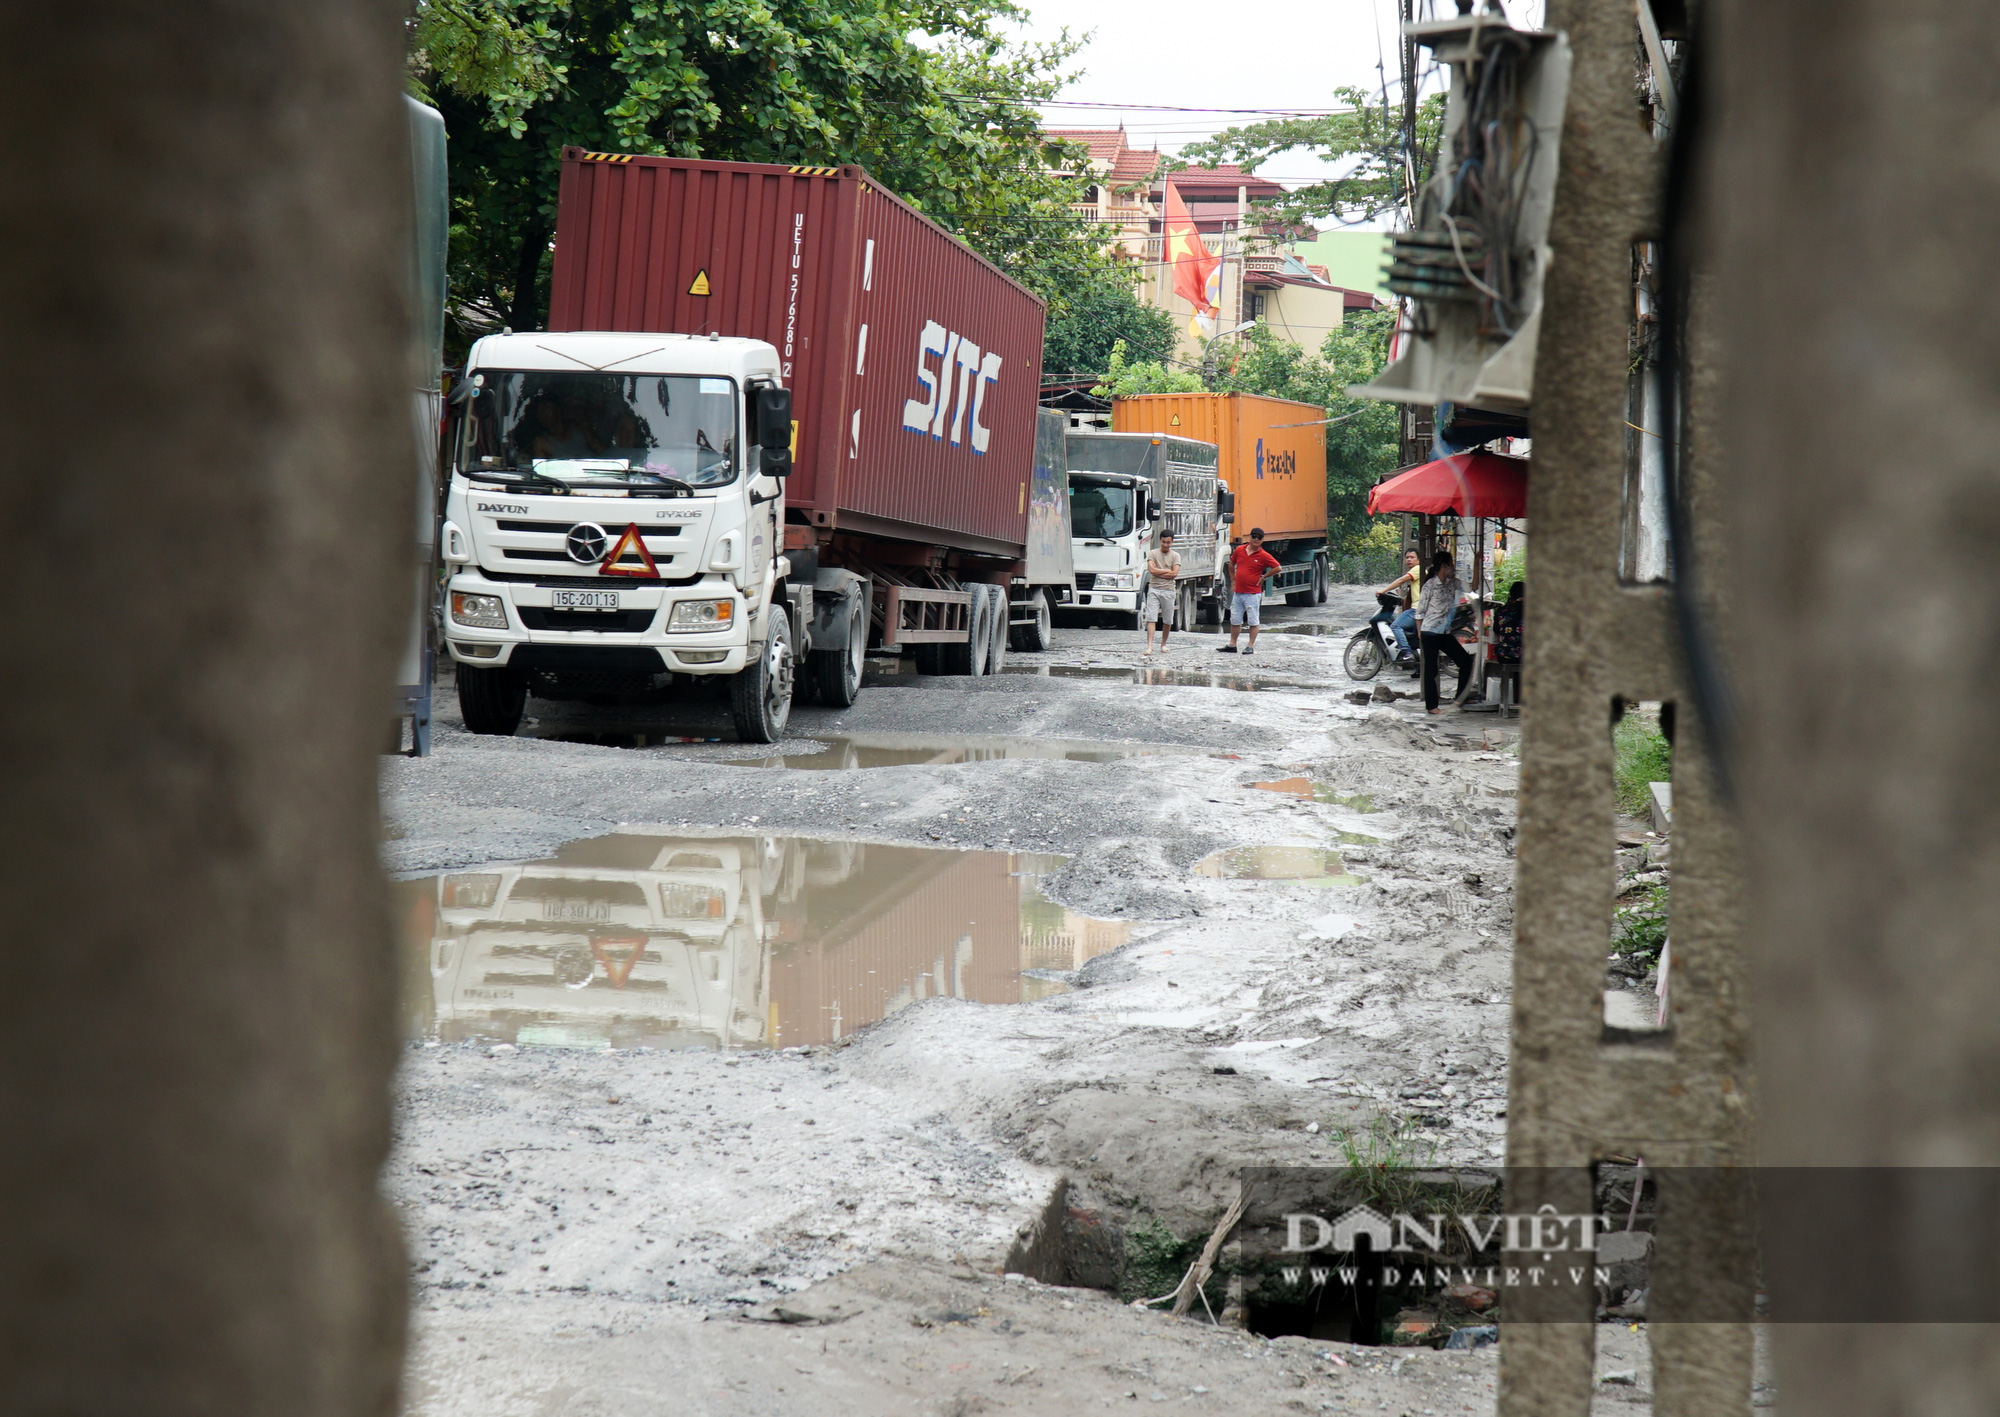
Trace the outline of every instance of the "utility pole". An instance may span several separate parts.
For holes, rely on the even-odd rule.
[[[2000,765],[1994,750],[1992,660],[1982,641],[2000,609],[1991,562],[2000,399],[1993,380],[1994,282],[1978,236],[2000,222],[2000,195],[1983,142],[1997,114],[1989,63],[2000,42],[2000,11],[1943,0],[1860,0],[1831,14],[1802,0],[1727,0],[1704,9],[1701,147],[1713,163],[1701,188],[1726,350],[1729,551],[1703,559],[1703,582],[1729,585],[1734,631],[1722,644],[1740,703],[1735,772],[1751,898],[1763,1166],[1880,1169],[1901,1191],[1870,1226],[1889,1281],[1873,1294],[1876,1323],[1772,1325],[1784,1410],[1847,1417],[1990,1411],[2000,1340],[1990,1323],[1896,1323],[1911,1292],[1990,1295],[1995,1258],[1986,1230],[1926,1203],[1926,1179],[2000,1165],[1995,1059],[2000,1057],[2000,904],[1993,847],[2000,841]],[[1775,1315],[1800,1296],[1860,1291],[1846,1245],[1814,1234],[1798,1210],[1770,1206],[1761,1226]]]
[[[1640,44],[1632,0],[1550,0],[1547,27],[1566,33],[1573,60],[1563,125],[1534,388],[1530,520],[1537,549],[1525,649],[1507,1168],[1508,1210],[1528,1214],[1547,1202],[1566,1215],[1593,1209],[1592,1168],[1613,1157],[1642,1157],[1657,1181],[1660,1211],[1649,1273],[1656,1413],[1663,1417],[1747,1417],[1751,1404],[1751,1319],[1755,1267],[1746,1188],[1713,1182],[1753,1161],[1748,992],[1739,936],[1741,843],[1719,793],[1700,704],[1686,670],[1671,586],[1630,584],[1619,575],[1635,242],[1656,239],[1662,154],[1634,97],[1633,57]],[[1612,727],[1624,705],[1658,701],[1673,744],[1670,1012],[1658,1033],[1608,1025],[1603,1002],[1617,882]],[[1587,1417],[1594,1393],[1595,1288],[1510,1290],[1501,1346],[1500,1417]],[[1695,559],[1719,562],[1704,304],[1692,327],[1685,467]]]
[[[0,783],[0,880],[10,940],[0,1026],[0,1207],[16,1222],[0,1257],[0,1411],[208,1417],[383,1417],[396,1410],[408,1278],[394,1218],[376,1185],[390,1140],[398,967],[378,849],[377,759],[407,620],[415,483],[405,283],[411,174],[398,4],[276,0],[254,6],[188,0],[177,5],[9,6],[17,68],[0,96],[0,120],[35,139],[0,149],[0,220],[10,237],[0,276],[0,378],[19,406],[1,510],[10,684],[0,726],[13,751]]]

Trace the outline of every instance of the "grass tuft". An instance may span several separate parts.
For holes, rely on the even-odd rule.
[[[1630,815],[1645,816],[1650,809],[1650,782],[1671,782],[1671,748],[1653,715],[1628,711],[1613,730],[1615,786],[1616,803],[1620,811]]]

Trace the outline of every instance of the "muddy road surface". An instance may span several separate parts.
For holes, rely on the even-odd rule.
[[[1354,1348],[1332,1336],[1260,1337],[1254,1311],[1177,1321],[1125,1303],[1171,1287],[1248,1164],[1334,1164],[1370,1138],[1406,1161],[1497,1162],[1503,1138],[1517,723],[1478,713],[1428,719],[1411,699],[1355,705],[1339,662],[1347,634],[1373,607],[1365,592],[1338,587],[1325,607],[1269,608],[1255,657],[1219,655],[1217,634],[1186,634],[1148,660],[1136,633],[1074,627],[992,678],[927,678],[874,662],[863,698],[849,710],[797,709],[785,743],[750,751],[715,717],[587,713],[530,700],[530,722],[511,740],[464,734],[447,691],[432,757],[384,760],[385,860],[403,884],[408,1039],[389,1188],[404,1220],[418,1285],[410,1410],[421,1413],[1066,1412],[1138,1401],[1283,1410],[1491,1411],[1492,1354]],[[1404,695],[1417,685],[1392,671],[1378,683]]]

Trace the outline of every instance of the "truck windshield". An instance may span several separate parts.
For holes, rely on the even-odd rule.
[[[639,374],[484,371],[464,424],[459,470],[503,477],[530,473],[570,484],[637,484],[669,479],[695,487],[715,487],[733,482],[737,469],[737,400],[735,382],[730,378]]]
[[[1076,481],[1072,474],[1071,511],[1073,538],[1111,539],[1129,535],[1133,528],[1134,495],[1130,487]]]

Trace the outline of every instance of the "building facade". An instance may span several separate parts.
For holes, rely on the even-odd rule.
[[[1262,321],[1281,339],[1316,352],[1330,332],[1340,327],[1348,310],[1373,308],[1375,296],[1368,291],[1344,289],[1331,283],[1324,266],[1310,264],[1291,251],[1290,230],[1256,218],[1255,207],[1283,196],[1280,184],[1230,165],[1166,172],[1167,158],[1157,149],[1134,146],[1122,126],[1114,129],[1050,129],[1047,136],[1085,150],[1079,174],[1090,182],[1073,211],[1095,224],[1104,243],[1136,264],[1140,297],[1171,315],[1180,338],[1174,356],[1185,365],[1198,365],[1210,351],[1191,323],[1196,310],[1174,291],[1173,269],[1162,261],[1165,197],[1169,181],[1177,188],[1207,248],[1222,261],[1216,331],[1234,331],[1249,322]]]

